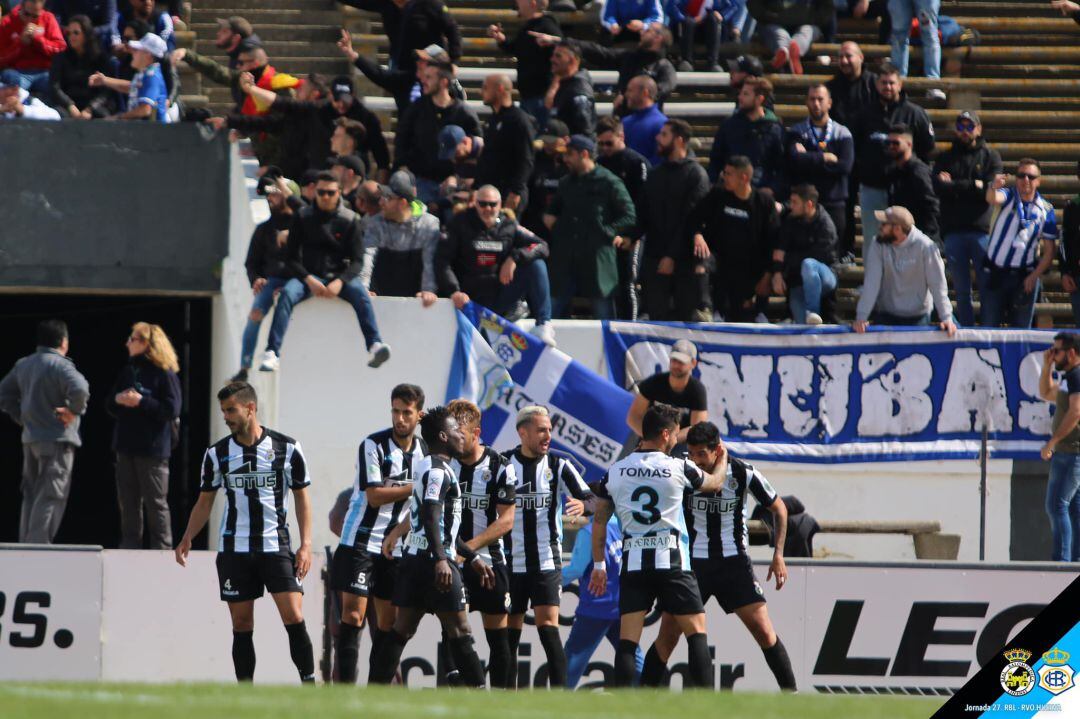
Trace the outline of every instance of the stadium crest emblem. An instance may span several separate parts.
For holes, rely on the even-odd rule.
[[[1017,648],[1005,652],[1004,656],[1010,662],[1002,671],[999,677],[1000,684],[1005,692],[1013,696],[1024,696],[1033,690],[1036,684],[1035,673],[1027,663],[1033,652]]]
[[[1050,651],[1043,654],[1044,665],[1040,669],[1038,673],[1039,677],[1038,686],[1056,696],[1075,686],[1074,679],[1074,671],[1067,663],[1070,657],[1069,653],[1055,647]]]

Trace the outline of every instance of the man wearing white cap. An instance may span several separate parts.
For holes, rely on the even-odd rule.
[[[679,443],[685,442],[689,427],[708,420],[706,387],[692,373],[698,362],[697,348],[690,340],[680,339],[673,345],[669,358],[669,371],[655,374],[639,382],[637,386],[638,393],[627,415],[627,423],[636,434],[642,436],[642,422],[646,412],[652,404],[661,403],[681,409],[680,427],[676,438]]]
[[[148,33],[141,38],[127,44],[132,53],[132,66],[137,72],[131,81],[108,77],[98,71],[88,79],[91,87],[104,86],[117,92],[128,94],[128,111],[112,116],[107,119],[132,120],[154,120],[165,123],[170,122],[168,115],[168,93],[159,60],[168,52],[166,42],[156,34]]]
[[[874,212],[880,227],[876,240],[864,245],[864,281],[857,307],[853,330],[859,333],[865,332],[870,320],[882,325],[929,325],[931,309],[936,309],[940,328],[952,336],[956,333],[942,259],[935,242],[915,226],[912,214],[905,207],[894,206]]]

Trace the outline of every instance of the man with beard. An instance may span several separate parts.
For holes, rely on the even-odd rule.
[[[936,193],[941,202],[940,223],[944,241],[947,265],[957,299],[956,315],[961,326],[972,326],[975,322],[971,291],[971,271],[975,269],[977,282],[982,280],[981,269],[989,238],[991,207],[986,201],[986,188],[992,184],[994,177],[1004,172],[1000,154],[990,147],[981,136],[982,127],[976,112],[964,111],[957,116],[954,141],[949,149],[937,157],[933,171],[933,182]],[[978,287],[982,297],[984,288]]]
[[[589,73],[581,67],[581,55],[577,48],[567,41],[561,41],[552,53],[551,64],[553,78],[544,98],[545,107],[550,111],[550,117],[559,119],[567,125],[570,135],[579,134],[591,137],[594,133],[596,116],[593,87]]]
[[[684,443],[690,426],[708,420],[707,403],[707,391],[703,383],[692,375],[698,363],[696,346],[688,340],[682,339],[673,345],[669,358],[669,371],[658,373],[640,381],[637,386],[638,393],[633,402],[627,416],[627,424],[638,436],[642,435],[642,421],[649,408],[658,403],[677,408],[681,411],[677,440]]]
[[[485,78],[482,88],[483,103],[492,109],[492,114],[485,123],[483,133],[484,151],[480,156],[476,179],[477,186],[494,185],[504,198],[503,205],[506,209],[514,211],[520,217],[528,202],[528,181],[534,165],[534,130],[532,121],[525,111],[513,104],[513,84],[507,75],[498,72]]]
[[[750,162],[753,170],[752,187],[771,190],[775,196],[780,191],[784,181],[784,134],[779,119],[766,105],[773,93],[773,85],[765,78],[750,78],[745,81],[739,91],[737,102],[738,110],[720,125],[716,133],[710,154],[709,173],[711,181],[715,182],[728,161],[732,156],[746,156]]]
[[[403,519],[403,511],[411,494],[417,467],[428,451],[425,441],[414,433],[423,413],[424,393],[419,386],[400,383],[391,392],[392,428],[369,435],[360,446],[356,477],[341,535],[341,542],[334,554],[331,569],[331,589],[341,593],[342,615],[338,644],[339,681],[350,685],[356,682],[359,634],[371,597],[375,605],[378,628],[374,633],[371,667],[374,673],[374,652],[380,636],[390,631],[394,623],[395,613],[392,603],[398,561],[383,555],[383,540]]]
[[[1042,459],[1050,461],[1046,500],[1046,510],[1050,520],[1052,536],[1052,560],[1062,562],[1080,562],[1080,482],[1077,462],[1080,457],[1080,432],[1077,427],[1080,416],[1080,339],[1077,334],[1059,333],[1054,338],[1053,346],[1045,350],[1039,385],[1039,394],[1045,400],[1056,404],[1052,425],[1052,435],[1040,452]],[[1055,386],[1052,369],[1064,374],[1059,386]]]
[[[913,155],[913,142],[911,131],[904,125],[890,127],[888,138],[886,142],[887,152],[892,161],[892,166],[887,169],[888,193],[890,206],[899,206],[907,208],[912,214],[915,220],[915,226],[936,242],[940,242],[938,226],[939,201],[935,193],[928,164]]]
[[[242,51],[251,47],[262,44],[261,39],[255,34],[251,23],[241,16],[232,16],[228,18],[220,18],[216,20],[218,26],[215,38],[215,47],[219,50],[224,51],[228,58],[228,66],[230,70],[236,70],[239,64],[239,56]],[[243,95],[237,86],[232,88],[234,104],[239,105],[243,102]]]
[[[692,134],[690,124],[680,118],[665,122],[655,140],[658,154],[664,160],[650,172],[641,201],[641,212],[637,226],[638,236],[644,235],[645,239],[642,273],[642,287],[644,306],[650,320],[711,321],[708,281],[705,265],[694,258],[688,220],[694,208],[709,190],[708,176],[689,149]],[[618,237],[616,248],[628,250],[632,240],[625,237]]]

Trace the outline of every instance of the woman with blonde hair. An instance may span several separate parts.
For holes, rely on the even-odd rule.
[[[144,506],[150,530],[150,549],[172,549],[171,519],[167,500],[169,481],[169,460],[174,444],[174,425],[181,411],[181,390],[177,374],[179,367],[175,350],[163,329],[157,325],[140,322],[134,324],[126,343],[130,361],[121,371],[107,400],[106,410],[116,419],[113,442],[116,459],[117,492],[121,518],[121,549],[141,549],[143,545]]]

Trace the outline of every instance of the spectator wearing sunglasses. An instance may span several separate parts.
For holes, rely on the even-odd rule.
[[[986,190],[1003,171],[1000,155],[986,143],[982,136],[982,126],[977,114],[970,111],[963,111],[956,117],[955,138],[950,148],[937,158],[932,174],[935,191],[941,202],[940,228],[944,241],[947,265],[956,297],[956,317],[961,326],[973,326],[975,322],[972,300],[971,268],[976,270],[976,281],[980,282],[984,275],[980,272],[989,239],[991,207],[986,200]],[[979,294],[983,294],[984,288],[979,286]]]
[[[981,273],[981,322],[983,326],[996,327],[1005,322],[1008,326],[1027,328],[1031,327],[1042,275],[1052,266],[1059,234],[1054,207],[1038,193],[1042,167],[1034,158],[1024,158],[1018,161],[1015,185],[1008,188],[1005,176],[998,175],[986,192],[986,200],[991,206],[1001,206],[991,232]]]
[[[940,204],[933,187],[929,165],[913,154],[913,135],[907,126],[898,125],[890,128],[886,144],[886,151],[893,163],[886,173],[890,206],[904,206],[914,215],[916,226],[936,242],[940,242],[938,219]]]

